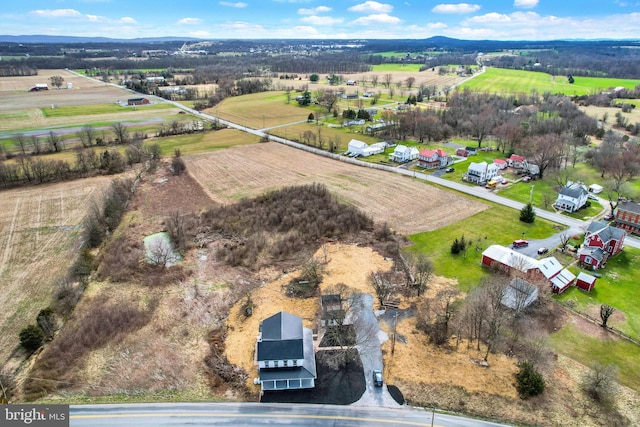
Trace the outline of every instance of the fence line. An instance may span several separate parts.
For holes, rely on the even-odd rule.
[[[570,305],[563,301],[556,301],[570,311],[595,324],[601,327],[601,321],[588,314],[579,311],[571,307]],[[613,333],[620,337],[640,346],[640,340],[633,337],[625,333],[618,329],[608,326],[607,325],[604,329]]]

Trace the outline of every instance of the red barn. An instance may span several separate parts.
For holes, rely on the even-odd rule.
[[[128,105],[132,106],[135,105],[145,105],[150,103],[150,101],[146,98],[133,98],[127,100]]]
[[[583,272],[580,272],[577,277],[576,286],[581,289],[588,292],[589,291],[595,286],[596,279],[597,278],[593,276]]]

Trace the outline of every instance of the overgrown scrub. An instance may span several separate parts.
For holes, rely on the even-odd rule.
[[[126,209],[132,194],[133,182],[131,179],[117,179],[112,181],[110,186],[103,194],[99,200],[94,200],[91,204],[89,213],[85,219],[84,224],[84,236],[85,240],[89,246],[94,248],[100,245],[107,235],[113,232],[118,225]]]
[[[109,279],[113,282],[124,282],[135,281],[147,286],[163,286],[183,280],[187,277],[188,273],[182,266],[178,265],[167,267],[150,264],[144,261],[145,257],[143,243],[131,239],[123,235],[117,237],[107,244],[102,253],[97,273],[98,279],[103,280]]]
[[[312,185],[288,187],[270,192],[255,198],[245,199],[233,205],[217,207],[205,212],[200,218],[199,229],[205,228],[228,239],[220,247],[217,254],[218,259],[234,266],[245,266],[251,268],[259,268],[261,260],[266,263],[289,259],[311,244],[316,244],[325,238],[338,239],[364,231],[373,231],[373,220],[354,207],[342,204],[321,183]]]
[[[205,370],[209,384],[212,388],[216,388],[226,384],[232,385],[234,389],[241,390],[246,396],[250,393],[246,386],[247,373],[241,368],[230,363],[224,354],[224,346],[225,336],[222,326],[210,331],[207,337],[209,345],[209,354],[204,358]]]
[[[42,353],[32,369],[30,377],[23,385],[26,399],[35,399],[57,389],[66,387],[65,381],[73,382],[74,369],[80,369],[83,363],[83,358],[90,352],[120,339],[130,333],[139,329],[148,323],[157,304],[156,298],[152,298],[145,308],[131,301],[124,300],[111,302],[105,294],[94,298],[88,303],[86,311],[80,316],[72,320]]]

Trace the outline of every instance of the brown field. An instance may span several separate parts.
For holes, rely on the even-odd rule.
[[[179,109],[173,108],[158,110],[139,108],[134,111],[125,110],[125,113],[93,114],[88,116],[80,114],[71,116],[57,117],[45,117],[41,109],[50,108],[52,104],[60,107],[105,104],[112,104],[120,100],[124,100],[133,96],[129,91],[94,80],[85,78],[64,70],[39,70],[39,76],[21,77],[0,77],[0,114],[3,118],[0,122],[0,131],[13,131],[17,132],[21,130],[74,125],[83,125],[88,123],[107,122],[121,120],[131,122],[148,120],[174,116],[178,113]],[[65,81],[64,89],[57,90],[51,87],[49,78],[54,75],[61,75]],[[47,83],[50,87],[49,91],[28,92],[28,89],[37,83]],[[73,83],[73,89],[66,89],[66,82]]]
[[[89,200],[107,184],[110,179],[101,177],[48,185],[36,186],[4,191],[0,193],[0,293],[0,322],[2,333],[0,337],[0,361],[3,365],[10,359],[19,342],[18,334],[21,329],[31,323],[35,324],[36,314],[51,303],[54,290],[54,280],[64,275],[72,260],[79,242],[80,225],[86,213]]]
[[[472,199],[433,187],[406,177],[343,163],[274,143],[267,143],[236,147],[186,158],[187,169],[216,202],[226,203],[286,186],[322,183],[341,200],[357,207],[369,215],[377,222],[387,222],[394,229],[404,234],[410,234],[432,230],[454,223],[483,210],[489,206]]]

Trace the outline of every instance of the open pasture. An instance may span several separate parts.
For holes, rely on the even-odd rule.
[[[529,93],[534,90],[541,94],[545,92],[558,93],[571,96],[576,95],[585,95],[595,93],[619,86],[631,89],[640,84],[639,80],[584,77],[574,76],[574,84],[569,84],[566,76],[553,76],[547,73],[493,68],[487,68],[483,74],[477,76],[461,85],[461,89],[467,88],[471,91],[493,93]]]
[[[185,158],[188,171],[202,186],[214,201],[225,203],[287,186],[321,183],[342,200],[361,209],[379,223],[386,222],[395,230],[408,234],[436,229],[456,222],[489,208],[486,204],[398,175],[336,161],[275,143],[265,143],[237,147]]]
[[[99,177],[48,185],[34,186],[2,191],[0,198],[0,290],[0,322],[2,333],[0,337],[0,364],[7,362],[19,342],[18,333],[24,326],[34,323],[37,313],[51,303],[56,279],[63,276],[76,254],[80,238],[80,226],[88,210],[90,199],[108,184],[111,178]]]

